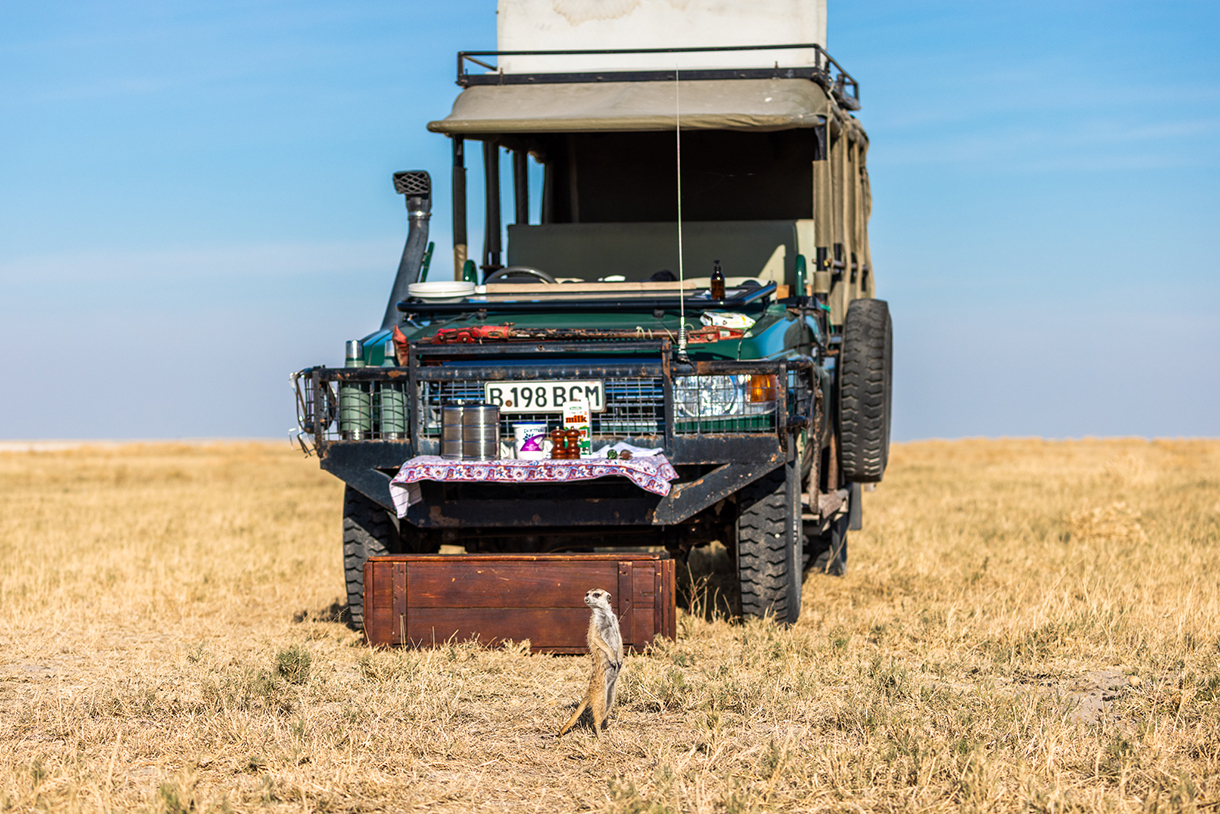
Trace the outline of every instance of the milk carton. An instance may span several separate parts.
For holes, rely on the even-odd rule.
[[[582,457],[591,456],[590,416],[590,411],[587,399],[581,395],[564,402],[563,409],[562,428],[565,430],[576,429],[580,431],[580,452]]]

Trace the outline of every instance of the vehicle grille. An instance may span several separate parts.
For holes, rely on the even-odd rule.
[[[293,376],[302,446],[323,445],[337,441],[409,441],[412,431],[421,440],[435,441],[441,437],[441,405],[454,402],[481,403],[484,399],[484,380],[428,380],[417,382],[418,414],[410,416],[406,381],[381,377],[345,382],[336,380],[331,369],[313,368]],[[743,397],[750,374],[724,374],[675,377],[673,385],[673,434],[683,436],[723,433],[775,433],[782,409],[788,422],[799,417],[804,423],[815,420],[811,376],[807,371],[786,370],[786,405],[777,388],[773,398]],[[605,389],[606,410],[591,415],[591,435],[604,442],[635,438],[664,438],[667,434],[664,378],[644,375],[601,378]],[[500,439],[511,439],[515,422],[559,423],[558,413],[534,412],[501,415]]]

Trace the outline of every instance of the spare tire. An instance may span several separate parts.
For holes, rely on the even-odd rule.
[[[843,477],[846,482],[876,482],[881,480],[888,460],[892,395],[892,323],[887,302],[874,299],[857,299],[850,303],[844,324],[839,376],[840,454]]]

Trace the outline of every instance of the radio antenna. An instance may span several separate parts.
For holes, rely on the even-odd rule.
[[[687,340],[685,316],[685,296],[682,221],[681,158],[680,115],[680,91],[679,68],[676,62],[675,67],[675,122],[677,166],[677,222],[680,319],[678,342],[678,358],[682,361],[687,361]]]

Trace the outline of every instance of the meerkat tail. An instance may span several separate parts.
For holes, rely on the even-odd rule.
[[[589,697],[584,697],[571,717],[558,733],[558,737],[565,735],[575,724],[588,705]]]

